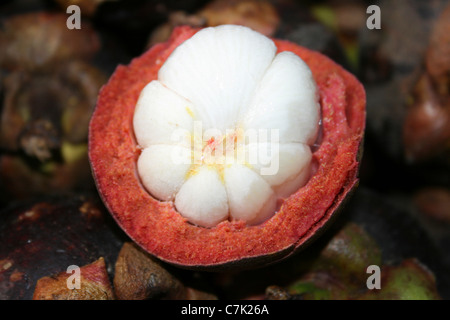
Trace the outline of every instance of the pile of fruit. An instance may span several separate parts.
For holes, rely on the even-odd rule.
[[[377,0],[372,13],[366,0],[322,1],[263,0],[115,1],[2,1],[0,11],[0,300],[115,300],[180,299],[353,300],[450,299],[450,72],[449,1],[443,0],[427,3],[417,0],[398,2]],[[377,28],[369,27],[369,21],[381,23]]]

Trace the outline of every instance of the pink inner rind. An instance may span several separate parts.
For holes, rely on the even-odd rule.
[[[169,55],[179,44],[193,35],[198,30],[187,27],[178,27],[168,42],[154,46],[140,57],[133,60],[129,66],[119,66],[109,81],[102,89],[90,124],[89,141],[89,154],[92,168],[99,192],[108,208],[118,223],[129,236],[147,251],[165,261],[186,267],[223,265],[232,262],[255,260],[261,262],[263,256],[280,258],[289,254],[306,241],[327,222],[341,202],[356,183],[359,164],[358,153],[364,132],[365,120],[365,91],[355,77],[323,55],[284,41],[274,40],[279,52],[292,51],[303,59],[311,69],[319,89],[322,110],[323,136],[321,144],[313,156],[320,166],[308,184],[286,199],[279,211],[270,219],[261,225],[248,227],[242,222],[222,222],[217,227],[209,229],[193,226],[175,211],[172,202],[160,202],[146,192],[137,176],[136,164],[140,151],[135,141],[132,124],[135,105],[141,91],[148,82],[157,78],[157,72]]]

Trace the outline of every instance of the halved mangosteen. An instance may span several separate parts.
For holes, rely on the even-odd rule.
[[[178,27],[167,42],[156,45],[126,66],[119,66],[101,92],[90,124],[89,139],[89,157],[99,192],[109,210],[126,233],[145,250],[162,260],[181,267],[214,270],[257,267],[286,258],[301,249],[323,230],[356,185],[365,125],[365,90],[354,76],[323,55],[286,41],[268,38],[246,27],[229,25],[199,29]]]

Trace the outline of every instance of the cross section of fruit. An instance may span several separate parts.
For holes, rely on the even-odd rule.
[[[156,198],[163,201],[173,201],[178,212],[193,224],[204,227],[212,227],[225,220],[244,220],[249,226],[262,223],[276,213],[278,200],[286,197],[305,185],[311,174],[311,149],[317,138],[320,119],[320,108],[316,86],[309,68],[296,54],[286,51],[277,54],[277,49],[272,40],[246,27],[225,25],[217,27],[202,29],[175,49],[159,70],[158,79],[152,81],[143,89],[137,102],[133,120],[134,132],[139,146],[142,150],[138,160],[138,175],[146,190]]]

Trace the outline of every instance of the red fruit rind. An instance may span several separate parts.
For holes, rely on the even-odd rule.
[[[175,209],[172,202],[161,202],[151,196],[142,185],[137,173],[136,165],[140,150],[134,137],[132,121],[135,106],[141,90],[152,80],[157,79],[158,70],[176,47],[199,30],[183,26],[176,29],[167,43],[158,44],[126,66],[119,66],[108,82],[102,89],[90,125],[89,154],[92,168],[99,192],[108,208],[119,224],[132,239],[147,251],[164,261],[187,268],[219,269],[223,267],[247,267],[269,263],[286,257],[296,251],[323,227],[356,184],[365,123],[365,91],[357,79],[328,58],[320,54],[286,41],[274,40],[279,52],[290,51],[298,55],[309,65],[319,89],[322,114],[322,140],[318,149],[314,152],[313,159],[318,165],[317,171],[306,185],[286,199],[277,213],[263,224],[249,227],[243,222],[223,222],[211,229],[197,227],[187,222]]]

